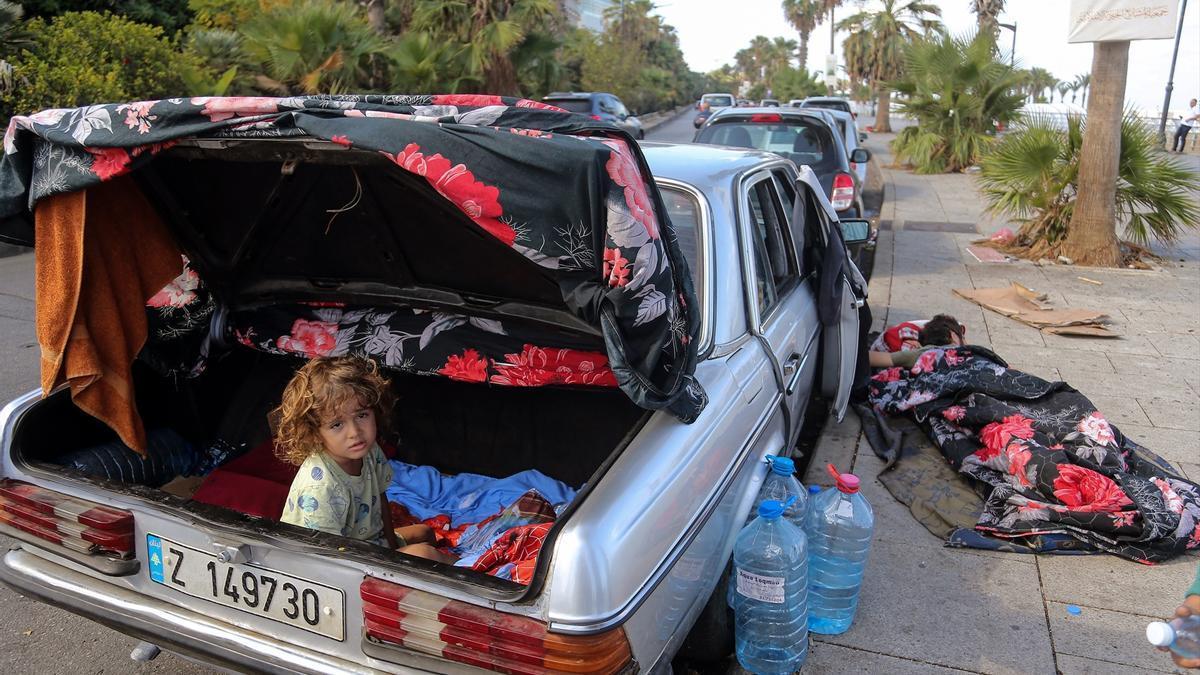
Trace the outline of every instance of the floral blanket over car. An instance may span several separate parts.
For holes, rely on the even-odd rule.
[[[976,528],[992,535],[1014,538],[1053,533],[1066,534],[1099,549],[1142,563],[1156,563],[1200,546],[1200,486],[1179,476],[1168,463],[1121,434],[1086,397],[1063,382],[1050,382],[1008,367],[998,355],[977,346],[927,350],[911,369],[892,368],[877,373],[870,382],[870,400],[877,410],[891,415],[910,413],[953,467],[985,490],[985,504]]]
[[[0,171],[0,239],[33,246],[32,209],[37,201],[51,195],[79,190],[143,168],[183,139],[252,139],[313,138],[386,158],[387,167],[421,177],[429,193],[453,206],[452,214],[523,257],[523,262],[557,282],[564,307],[598,331],[608,360],[602,385],[614,381],[639,407],[668,410],[687,423],[697,418],[708,399],[693,375],[697,361],[698,307],[689,274],[644,158],[629,136],[614,126],[530,100],[484,95],[366,95],[362,96],[248,97],[194,97],[57,109],[12,117],[6,132]],[[491,356],[485,364],[465,349],[454,364],[443,363],[445,373],[494,382],[510,373],[522,374],[523,345]],[[580,369],[584,362],[571,359],[562,367]],[[307,330],[294,338],[303,344]]]

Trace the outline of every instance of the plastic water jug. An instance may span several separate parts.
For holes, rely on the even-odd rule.
[[[784,512],[784,517],[803,530],[807,513],[808,496],[806,490],[795,477],[795,464],[791,458],[768,455],[769,465],[768,472],[755,503],[760,503],[764,500],[775,500],[786,504],[791,497],[795,498]],[[731,582],[728,587],[727,596],[727,604],[733,608],[737,602],[736,577],[731,575]],[[752,513],[746,524],[753,521],[754,516]]]
[[[734,551],[734,577],[738,599],[735,605],[735,641],[737,658],[742,667],[758,675],[785,675],[798,671],[806,658],[808,649],[807,606],[807,547],[804,532],[782,516],[789,505],[774,500],[765,500],[758,507],[758,517],[743,529],[737,539]]]
[[[795,499],[782,515],[802,530],[805,526],[808,502],[807,492],[795,476],[795,465],[793,459],[786,457],[770,456],[770,469],[759,492],[758,501],[773,500],[786,504],[793,495]]]
[[[1176,618],[1169,622],[1153,622],[1148,625],[1146,631],[1147,637],[1151,644],[1160,647],[1166,647],[1176,654],[1187,659],[1200,659],[1200,616],[1192,615],[1180,618]]]
[[[806,531],[810,550],[809,569],[809,629],[816,633],[831,635],[846,632],[854,618],[874,527],[873,513],[869,504],[859,492],[860,481],[854,474],[839,474],[831,463],[827,468],[836,481],[836,488],[823,491],[810,503]]]

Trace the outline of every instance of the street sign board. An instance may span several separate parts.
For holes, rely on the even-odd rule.
[[[1068,43],[1075,43],[1158,39],[1174,39],[1178,12],[1178,0],[1071,0],[1070,9]]]

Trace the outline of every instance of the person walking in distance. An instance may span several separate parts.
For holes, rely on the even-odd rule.
[[[1200,118],[1200,109],[1196,98],[1192,98],[1189,103],[1188,109],[1181,120],[1176,130],[1172,145],[1172,152],[1181,153],[1185,151],[1186,138],[1188,134]]]

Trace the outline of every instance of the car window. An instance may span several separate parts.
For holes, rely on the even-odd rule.
[[[751,222],[751,247],[753,256],[755,292],[760,317],[765,317],[777,302],[781,294],[785,293],[798,277],[794,257],[790,250],[790,237],[772,178],[765,178],[750,185],[747,196]]]
[[[591,114],[592,110],[591,100],[587,99],[549,99],[544,99],[546,103],[562,108],[570,112],[587,114]]]
[[[799,119],[778,123],[755,123],[746,119],[725,121],[718,118],[716,122],[700,131],[695,142],[758,149],[778,154],[800,165],[809,165],[819,173],[835,170],[839,165],[838,149],[830,127],[815,119]]]
[[[606,97],[601,97],[599,100],[599,106],[602,111],[609,114],[616,114],[616,109],[611,98]]]
[[[619,117],[624,117],[629,115],[628,111],[619,99],[613,99],[614,107],[614,113]]]
[[[827,101],[807,101],[803,103],[803,107],[809,107],[824,108],[844,111],[848,113],[852,112],[848,102],[835,100],[829,100]]]
[[[666,186],[660,186],[660,191],[681,252],[688,265],[690,275],[702,306],[700,311],[704,312],[701,290],[702,268],[703,262],[700,251],[700,241],[701,213],[700,206],[693,195],[683,190]]]
[[[710,106],[721,107],[730,107],[734,105],[734,101],[733,98],[727,95],[706,95],[702,97],[702,102],[708,103]]]

